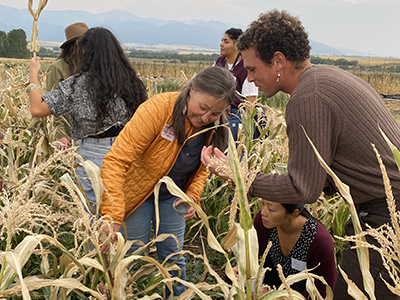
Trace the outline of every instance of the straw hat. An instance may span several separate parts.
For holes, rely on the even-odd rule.
[[[80,22],[72,24],[65,28],[65,31],[66,41],[59,47],[62,48],[67,44],[77,39],[81,36],[89,29],[87,25],[86,24],[82,22]]]

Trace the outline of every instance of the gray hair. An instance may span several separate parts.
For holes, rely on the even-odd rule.
[[[186,116],[181,113],[183,111],[189,98],[190,89],[196,90],[194,91],[205,93],[214,97],[219,100],[223,100],[227,102],[228,106],[232,104],[235,98],[236,92],[236,82],[234,77],[227,69],[215,66],[217,67],[210,67],[203,70],[192,78],[188,84],[183,88],[175,104],[173,114],[173,122],[172,126],[179,143],[183,144],[187,137],[184,128],[185,120]],[[226,135],[225,128],[221,127],[216,130],[213,139],[213,143],[218,147],[222,147],[222,138],[224,143],[226,143]],[[222,124],[226,122],[226,115],[224,112],[220,118],[220,123]]]

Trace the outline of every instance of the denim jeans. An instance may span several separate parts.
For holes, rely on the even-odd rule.
[[[104,156],[108,153],[110,149],[116,138],[115,137],[103,138],[99,139],[95,138],[83,138],[81,141],[77,150],[77,153],[82,156],[85,161],[90,160],[101,169]],[[94,212],[96,213],[97,204],[95,195],[90,181],[84,168],[79,166],[77,169],[77,174],[81,184],[85,192],[91,206]]]
[[[172,253],[175,253],[181,250],[183,245],[186,223],[183,217],[178,214],[173,208],[173,202],[178,197],[173,197],[167,200],[159,201],[160,220],[158,234],[168,233],[169,234],[173,234],[178,238],[181,248],[178,249],[176,241],[170,237],[161,242],[156,243],[158,259],[163,260]],[[139,240],[146,244],[150,241],[151,225],[153,224],[155,229],[156,222],[155,209],[155,204],[153,198],[151,197],[139,206],[125,221],[127,229],[128,240]],[[178,260],[176,264],[180,267],[182,272],[180,278],[186,281],[186,265],[184,256],[181,256]],[[174,295],[179,295],[185,291],[186,287],[178,282],[176,289],[175,287]],[[132,252],[139,248],[139,245],[133,244],[130,250]],[[170,258],[167,262],[173,262],[179,257],[175,255]],[[172,271],[171,274],[176,277],[179,273],[176,271]]]
[[[231,107],[231,115],[232,116],[228,117],[229,125],[228,125],[232,133],[235,143],[238,139],[238,134],[239,126],[242,122],[241,117],[241,112],[238,108]],[[260,133],[256,125],[254,129],[253,139],[257,139],[260,135]],[[257,120],[259,116],[255,115],[255,120]],[[265,123],[260,126],[266,125]]]
[[[231,115],[228,117],[229,125],[228,125],[232,133],[234,141],[236,142],[238,140],[238,136],[239,124],[241,124],[241,117],[240,110],[236,108],[232,107],[231,108]]]

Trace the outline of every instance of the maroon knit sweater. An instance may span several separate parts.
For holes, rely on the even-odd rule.
[[[320,165],[303,131],[303,127],[325,161],[340,179],[349,186],[355,205],[375,199],[386,199],[381,171],[371,143],[375,144],[382,158],[387,170],[396,200],[400,200],[400,174],[390,149],[379,131],[379,126],[396,147],[400,150],[400,126],[394,119],[375,90],[364,81],[348,72],[332,66],[316,66],[303,73],[288,102],[285,114],[289,144],[288,174],[280,175],[258,174],[249,191],[250,195],[282,203],[311,203],[317,200],[321,193],[327,178],[326,172]],[[328,182],[333,183],[332,179],[328,176]]]

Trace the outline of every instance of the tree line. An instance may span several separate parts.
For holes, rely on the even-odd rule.
[[[214,54],[193,53],[187,54],[178,54],[178,52],[168,51],[149,51],[133,49],[129,52],[128,56],[133,58],[150,59],[156,60],[177,62],[178,61],[182,63],[187,63],[190,61],[213,62],[218,58],[219,54],[214,53]]]
[[[0,57],[13,58],[30,58],[30,52],[27,47],[28,42],[27,41],[27,37],[25,31],[22,29],[14,29],[9,32],[0,31]]]

